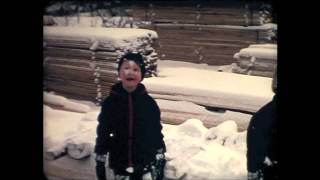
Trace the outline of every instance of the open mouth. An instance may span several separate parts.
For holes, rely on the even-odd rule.
[[[134,81],[136,79],[134,78],[129,77],[125,79],[128,81]]]

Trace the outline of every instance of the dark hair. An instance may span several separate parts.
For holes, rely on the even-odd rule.
[[[129,60],[133,61],[139,66],[141,70],[141,74],[142,80],[143,80],[145,72],[146,72],[144,60],[143,56],[141,54],[137,53],[127,52],[129,53],[124,54],[120,59],[118,63],[117,71],[119,72],[121,66],[124,61],[125,60]]]

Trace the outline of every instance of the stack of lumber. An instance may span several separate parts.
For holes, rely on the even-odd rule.
[[[197,1],[185,1],[181,2],[169,1],[154,1],[152,2],[136,2],[132,5],[133,17],[134,19],[142,21],[151,21],[156,24],[157,23],[167,23],[190,24],[199,24],[206,25],[204,24],[219,25],[235,25],[237,26],[260,25],[259,8],[261,6],[257,5],[253,6],[254,3],[250,3],[235,1]]]
[[[209,2],[203,1],[189,1],[179,2],[169,1],[165,2],[161,1],[142,1],[131,3],[124,2],[115,3],[112,7],[108,5],[104,5],[105,9],[93,9],[89,16],[88,12],[77,13],[72,11],[70,15],[60,16],[60,17],[50,11],[53,19],[44,21],[51,25],[53,20],[56,25],[61,26],[86,26],[97,27],[101,26],[110,27],[138,27],[153,30],[158,33],[161,46],[156,49],[162,59],[199,63],[204,63],[210,65],[227,65],[235,62],[233,55],[241,49],[247,47],[251,44],[270,43],[267,32],[271,29],[261,28],[258,27],[262,24],[260,12],[262,4],[257,2],[231,1],[213,1]],[[109,14],[117,9],[117,13],[113,15]],[[82,7],[84,4],[73,4]],[[101,13],[102,10],[109,13]],[[46,8],[49,9],[58,9],[56,8]],[[72,5],[65,5],[66,7]],[[52,5],[53,7],[58,5]]]
[[[194,65],[194,67],[177,67],[179,66],[161,68],[159,72],[159,77],[145,79],[143,82],[151,96],[156,99],[175,101],[184,101],[211,108],[222,110],[226,110],[251,114],[255,112],[272,99],[273,95],[271,88],[272,78],[251,76],[226,72],[213,71],[209,69],[200,69],[200,66]],[[177,106],[172,106],[172,110],[176,109]],[[189,110],[194,108],[184,108]]]
[[[257,76],[270,77],[272,78],[275,72],[277,64],[277,45],[275,44],[254,44],[256,45],[251,45],[247,48],[241,49],[240,52],[236,53],[234,56],[235,60],[236,58],[236,63],[232,70],[232,72],[237,73]]]
[[[235,25],[244,26],[261,25],[260,16],[260,12],[266,3],[259,2],[231,1],[196,1],[189,0],[185,1],[141,1],[131,2],[127,1],[105,2],[103,3],[95,1],[89,3],[83,2],[57,2],[45,7],[44,15],[50,15],[60,22],[65,22],[60,25],[69,25],[84,24],[84,19],[90,19],[90,25],[93,26],[101,25],[102,21],[106,20],[112,16],[129,16],[138,21],[151,21],[154,23],[176,23],[224,25]]]
[[[161,59],[198,63],[204,63],[210,65],[227,65],[235,62],[233,55],[241,49],[247,47],[251,44],[264,43],[271,42],[268,39],[268,32],[275,27],[266,25],[264,26],[254,26],[250,27],[232,26],[205,25],[175,24],[157,24],[150,26],[142,26],[145,28],[157,31],[160,41],[160,47],[157,49],[161,55]]]
[[[117,81],[117,72],[116,70],[118,58],[126,52],[129,51],[142,53],[145,59],[147,72],[145,77],[149,77],[157,74],[157,60],[159,59],[155,50],[153,47],[156,45],[158,36],[156,32],[150,30],[126,28],[117,28],[65,27],[52,26],[48,27],[44,26],[44,88],[49,91],[54,91],[59,94],[74,98],[100,102],[109,92],[111,85]]]
[[[235,62],[233,55],[241,49],[247,47],[251,44],[270,43],[268,32],[275,27],[265,26],[261,26],[259,14],[259,5],[254,6],[248,3],[235,1],[223,2],[216,1],[212,2],[194,2],[190,1],[182,2],[155,2],[151,3],[139,4],[133,6],[133,12],[138,12],[133,14],[133,20],[149,21],[153,23],[149,24],[142,24],[138,27],[154,30],[158,33],[160,41],[160,47],[157,49],[161,55],[162,59],[198,63],[204,63],[210,65],[227,65]]]

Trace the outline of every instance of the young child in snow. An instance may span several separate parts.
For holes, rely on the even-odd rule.
[[[278,147],[278,118],[276,110],[277,94],[277,75],[275,72],[272,84],[272,89],[275,94],[271,102],[268,103],[255,113],[249,123],[247,133],[247,160],[248,180],[275,180],[279,179],[279,163],[277,155]]]
[[[109,95],[102,104],[101,112],[98,117],[97,135],[95,148],[96,158],[96,174],[99,180],[106,180],[105,164],[107,152],[109,155],[109,167],[114,171],[115,179],[121,179],[140,180],[147,175],[151,175],[153,180],[159,180],[163,178],[163,170],[165,163],[164,154],[166,147],[163,140],[162,127],[160,120],[160,110],[156,102],[148,93],[145,87],[141,82],[143,80],[145,72],[145,66],[142,55],[129,52],[120,58],[118,66],[118,75],[121,81],[112,86],[111,91]]]

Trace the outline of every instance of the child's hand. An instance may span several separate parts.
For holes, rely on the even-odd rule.
[[[162,148],[157,150],[156,159],[157,160],[165,159],[164,151]]]
[[[99,155],[97,154],[95,159],[96,161],[96,175],[98,180],[106,180],[106,174],[105,165],[106,159],[106,155]]]
[[[164,159],[165,158],[164,154],[156,154],[156,160]]]
[[[261,171],[258,171],[254,172],[248,172],[248,178],[247,176],[248,180],[258,180],[261,179],[259,178],[263,176],[262,175]]]
[[[101,162],[105,163],[106,161],[106,155],[101,155],[97,154],[95,159],[97,162]]]

